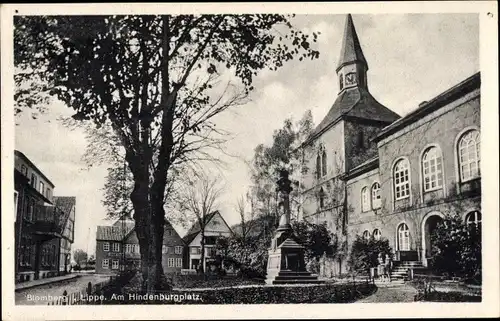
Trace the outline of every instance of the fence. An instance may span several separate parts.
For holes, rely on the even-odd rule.
[[[106,280],[93,284],[89,281],[86,288],[76,292],[68,293],[65,289],[63,292],[56,300],[48,302],[47,306],[48,305],[72,305],[95,304],[102,304],[102,298],[101,293],[103,288],[112,282],[116,277],[111,275],[110,278]]]

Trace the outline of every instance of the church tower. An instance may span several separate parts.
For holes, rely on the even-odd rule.
[[[340,56],[336,71],[339,79],[340,89],[341,93],[345,89],[357,86],[367,89],[367,77],[368,65],[364,55],[353,22],[352,17],[349,13],[347,16],[343,38],[343,41]]]
[[[305,172],[302,176],[301,181],[303,185],[301,195],[303,199],[302,217],[308,217],[317,222],[323,221],[333,228],[338,228],[336,219],[328,223],[328,217],[336,217],[335,211],[340,211],[344,188],[343,176],[351,172],[361,165],[377,158],[378,154],[377,146],[373,139],[382,129],[401,117],[377,101],[368,90],[368,62],[362,50],[361,43],[355,28],[352,16],[348,14],[345,21],[345,26],[340,54],[336,68],[340,88],[333,104],[327,113],[302,146]],[[331,80],[336,83],[336,78]]]

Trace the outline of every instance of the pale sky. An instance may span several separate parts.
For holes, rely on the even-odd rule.
[[[479,70],[479,18],[477,14],[419,14],[399,15],[352,15],[364,54],[369,64],[368,79],[369,90],[379,102],[403,116],[417,107],[420,102],[431,99]],[[237,157],[224,156],[227,166],[222,171],[227,188],[221,202],[220,211],[230,225],[238,223],[238,215],[234,209],[235,200],[245,193],[251,182],[244,160],[251,160],[255,146],[261,143],[270,144],[274,130],[280,128],[287,117],[298,119],[310,108],[316,125],[325,116],[338,94],[338,85],[335,70],[340,50],[345,19],[343,15],[299,15],[293,21],[295,26],[305,31],[321,31],[316,46],[320,52],[320,58],[315,60],[293,60],[277,71],[264,71],[255,80],[250,102],[236,110],[227,111],[216,119],[217,126],[232,133],[235,137],[227,143],[226,152]],[[86,147],[85,135],[79,130],[70,131],[55,120],[60,115],[72,115],[72,110],[61,104],[53,104],[47,114],[34,120],[27,112],[16,119],[15,148],[21,151],[34,162],[55,185],[54,196],[76,196],[76,213],[74,249],[82,249],[94,254],[96,225],[108,223],[104,220],[105,212],[101,202],[106,173],[106,166],[88,169],[81,159]],[[181,236],[186,231],[179,228]]]

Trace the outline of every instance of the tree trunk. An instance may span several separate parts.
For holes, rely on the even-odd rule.
[[[141,260],[141,271],[143,279],[142,292],[152,293],[159,290],[163,290],[164,285],[162,281],[164,278],[164,274],[162,264],[162,245],[164,229],[164,219],[163,200],[159,200],[155,197],[148,197],[155,194],[149,187],[148,177],[146,175],[144,179],[135,179],[135,185],[131,197],[134,209],[135,229],[139,241]]]
[[[203,276],[203,279],[205,279],[205,228],[204,224],[201,225],[201,269],[200,269]],[[203,217],[203,221],[205,218],[206,217]]]

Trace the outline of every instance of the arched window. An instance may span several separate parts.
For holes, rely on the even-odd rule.
[[[381,231],[379,229],[375,229],[373,232],[373,235],[374,239],[378,241],[379,239],[380,241],[382,234],[381,236]]]
[[[403,199],[410,196],[410,191],[409,167],[409,161],[405,159],[401,159],[395,164],[394,169],[393,176],[394,182],[395,200]]]
[[[367,187],[363,187],[361,191],[361,202],[362,212],[365,212],[370,210],[370,201],[368,189]]]
[[[408,226],[404,223],[403,223],[398,226],[398,247],[400,251],[409,251],[410,249],[410,234]]]
[[[318,153],[316,160],[316,177],[319,178],[321,177],[321,158],[319,154]]]
[[[362,235],[364,239],[368,240],[370,237],[370,232],[367,230],[366,229],[363,233],[363,235]]]
[[[424,153],[422,159],[422,167],[423,179],[424,191],[430,191],[442,188],[443,184],[443,171],[442,158],[440,150],[436,147],[429,147]]]
[[[323,151],[322,154],[322,176],[325,176],[327,173],[327,158],[326,151]]]
[[[481,226],[481,219],[482,219],[480,211],[472,211],[466,215],[465,221],[468,226],[482,227]]]
[[[323,188],[321,188],[319,194],[319,204],[320,208],[323,208],[324,206],[324,199],[325,197]]]
[[[470,180],[476,178],[480,176],[480,138],[479,131],[475,130],[470,130],[463,135],[460,139],[458,143],[458,148],[459,168],[461,181],[465,181]]]
[[[377,209],[381,207],[381,201],[380,188],[380,184],[377,182],[376,182],[372,185],[371,190],[371,195],[372,207],[373,209]]]

